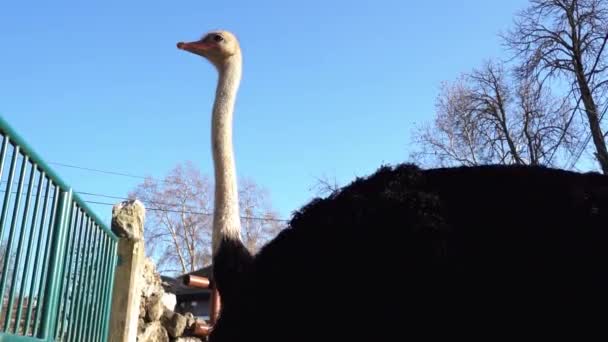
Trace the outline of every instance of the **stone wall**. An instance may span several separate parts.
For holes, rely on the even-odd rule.
[[[175,295],[165,292],[161,284],[161,279],[153,262],[149,258],[145,258],[143,270],[140,278],[141,298],[137,338],[137,342],[201,342],[206,340],[196,337],[190,336],[192,332],[195,319],[191,313],[182,314],[174,312],[176,303]]]

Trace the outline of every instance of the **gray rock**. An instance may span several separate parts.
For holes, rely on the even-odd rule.
[[[164,328],[166,329],[170,336],[174,338],[182,336],[184,331],[186,327],[187,321],[186,317],[178,313],[176,313],[170,310],[165,310],[161,318],[161,322]]]
[[[140,335],[144,332],[146,327],[146,323],[143,318],[140,317],[138,321],[138,335]]]
[[[166,308],[172,311],[175,311],[176,301],[177,303],[176,296],[177,295],[170,293],[164,293],[161,298],[162,303],[165,307]]]
[[[140,319],[144,319],[146,315],[146,298],[142,296],[140,300],[140,308],[139,317]]]
[[[138,342],[169,342],[169,337],[166,330],[163,327],[160,322],[156,321],[158,322],[153,322],[148,324],[145,329],[143,333],[138,337]]]
[[[204,340],[196,337],[179,337],[174,340],[174,342],[201,342]]]
[[[157,294],[154,294],[146,299],[146,319],[148,322],[159,321],[163,313],[164,309],[163,304],[160,298]]]
[[[185,313],[184,315],[186,319],[186,329],[188,330],[192,329],[194,324],[196,323],[196,319],[192,313],[188,312],[189,313]]]
[[[141,275],[138,280],[140,283],[138,284],[141,291],[141,295],[146,298],[151,296],[153,294],[159,294],[159,298],[164,293],[164,289],[163,289],[160,276],[156,270],[156,267],[154,263],[150,258],[146,257],[144,260],[143,271],[142,269]]]
[[[114,206],[112,212],[112,222],[111,226],[115,234],[120,237],[127,238],[134,241],[138,241],[143,238],[143,225],[145,214],[145,206],[138,200],[127,200],[115,205]]]

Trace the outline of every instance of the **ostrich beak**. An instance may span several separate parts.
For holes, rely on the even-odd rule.
[[[193,42],[181,42],[177,43],[177,48],[183,50],[193,53],[198,55],[205,56],[207,51],[209,51],[213,46],[213,44],[208,43],[201,41],[197,41]]]

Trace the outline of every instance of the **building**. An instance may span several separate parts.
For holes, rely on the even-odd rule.
[[[184,284],[184,278],[189,275],[192,275],[206,277],[210,279],[212,278],[212,266],[208,266],[198,270],[184,274],[175,278],[165,276],[161,276],[162,284],[165,292],[176,294],[176,304],[175,311],[179,313],[184,313],[191,312],[195,317],[206,320],[209,320],[211,291],[208,289],[189,287]]]

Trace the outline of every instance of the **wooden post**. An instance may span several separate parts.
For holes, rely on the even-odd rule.
[[[136,200],[130,200],[114,205],[112,215],[112,231],[120,237],[117,250],[118,258],[118,264],[116,268],[113,290],[109,337],[109,342],[129,342],[136,341],[139,311],[141,296],[140,297],[141,286],[139,278],[143,270],[144,256],[145,258],[143,233],[145,213],[145,209],[142,203]]]

